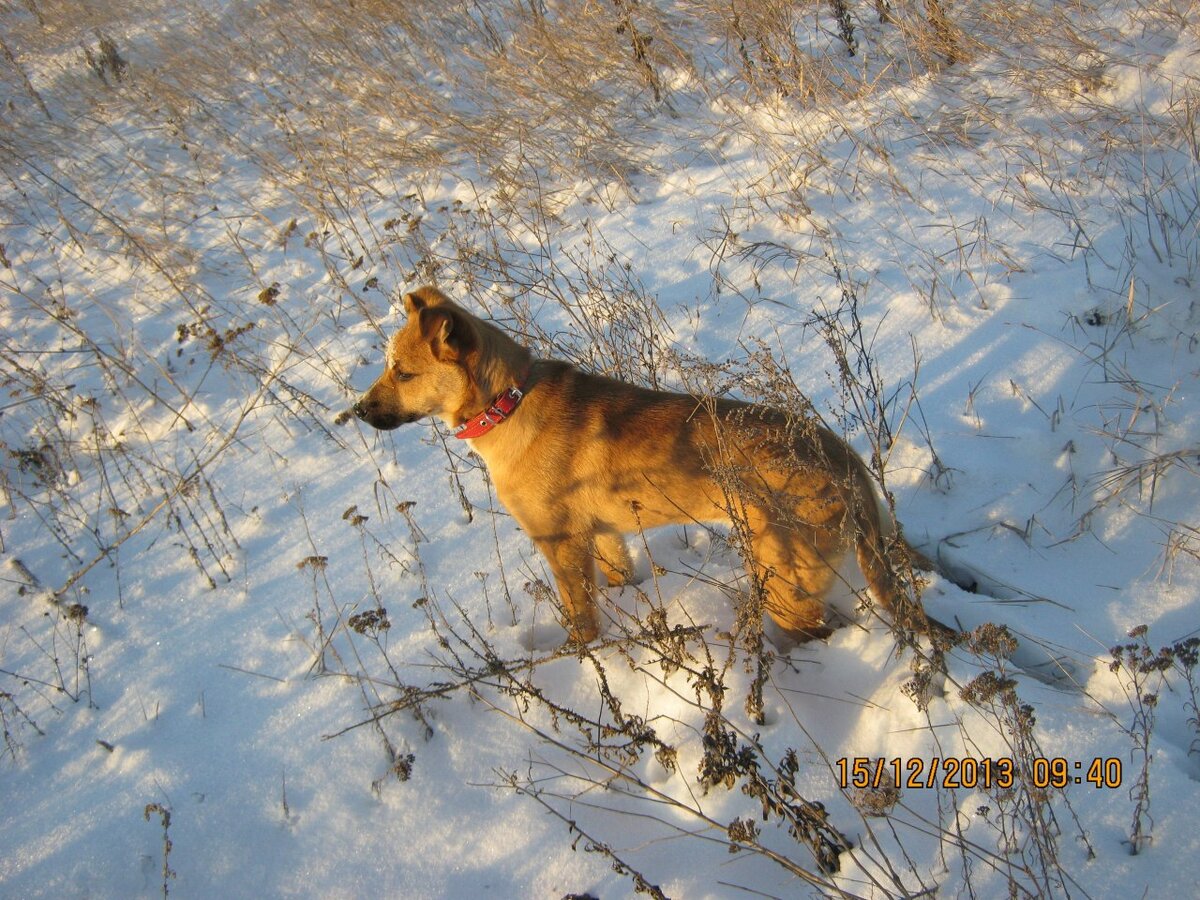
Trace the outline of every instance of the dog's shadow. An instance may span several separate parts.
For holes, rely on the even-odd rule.
[[[731,598],[749,589],[743,563],[721,528],[709,526],[663,527],[628,541],[634,569],[628,584],[609,587],[600,575],[598,599],[604,625],[601,643],[645,634],[640,623],[651,609],[663,610],[671,627],[681,626],[714,635],[727,633],[732,624]],[[965,634],[985,623],[1007,624],[1017,610],[1052,601],[996,579],[968,563],[942,556],[938,561],[942,573],[930,575],[922,595],[928,612]],[[1061,690],[1077,690],[1086,677],[1091,661],[1025,633],[1014,624],[1010,626],[1019,643],[1008,660],[1030,678]],[[851,559],[828,597],[831,624],[836,628],[853,627],[862,618],[856,607],[866,582]],[[518,644],[530,654],[566,651],[567,632],[555,617],[545,615],[545,605],[540,603],[531,620],[518,625]],[[784,666],[798,653],[807,658],[820,641],[798,643],[764,616],[764,636]]]
[[[1062,604],[1003,581],[968,563],[941,554],[938,561],[942,573],[933,578],[923,594],[924,606],[933,615],[937,615],[963,633],[968,633],[986,623],[1005,624],[1017,640],[1017,647],[1007,659],[1024,674],[1044,684],[1062,690],[1078,691],[1087,679],[1092,662],[1077,651],[1041,640],[1020,623],[1020,612],[1043,604],[1063,608]]]

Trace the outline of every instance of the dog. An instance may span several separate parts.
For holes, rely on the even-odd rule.
[[[624,535],[667,524],[738,522],[749,539],[754,573],[763,590],[765,612],[790,640],[798,642],[829,635],[825,598],[851,548],[872,594],[903,626],[928,632],[931,622],[910,598],[896,569],[933,566],[905,542],[881,507],[866,466],[847,444],[810,414],[781,411],[734,400],[652,390],[582,371],[565,362],[538,358],[495,325],[470,314],[434,287],[423,287],[404,296],[408,322],[389,341],[385,370],[353,406],[355,416],[377,429],[388,430],[432,416],[442,419],[485,461],[500,500],[545,557],[556,582],[569,641],[586,645],[600,635],[595,569],[612,585],[628,584],[634,574]]]

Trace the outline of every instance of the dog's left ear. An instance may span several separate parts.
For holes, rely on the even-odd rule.
[[[450,307],[428,307],[418,310],[421,333],[430,346],[435,358],[445,362],[461,360],[477,346],[477,338],[473,328],[466,318]]]
[[[426,285],[418,288],[402,297],[406,313],[410,316],[427,308],[442,305],[448,302],[446,295],[436,288],[430,285]]]

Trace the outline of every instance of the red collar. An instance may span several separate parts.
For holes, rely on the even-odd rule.
[[[469,418],[453,435],[459,439],[470,439],[482,436],[513,414],[524,396],[524,388],[527,384],[528,377],[522,387],[510,387],[496,396],[489,407]]]

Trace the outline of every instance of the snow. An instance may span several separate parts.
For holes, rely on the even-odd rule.
[[[855,12],[861,54],[838,71],[871,85],[833,105],[745,88],[697,4],[637,4],[649,24],[699,36],[692,67],[664,55],[659,78],[670,103],[628,100],[637,69],[596,70],[594,84],[629,118],[634,162],[596,172],[586,134],[557,161],[489,134],[456,152],[396,94],[395,118],[375,103],[395,72],[361,71],[362,84],[326,82],[331,49],[306,57],[293,42],[329,40],[324,14],[312,13],[311,32],[272,31],[273,3],[214,4],[192,25],[172,5],[40,29],[26,7],[2,12],[16,59],[54,118],[48,123],[13,68],[0,84],[14,129],[0,140],[0,357],[6,394],[0,404],[0,897],[138,897],[164,894],[164,810],[170,811],[167,892],[180,897],[607,897],[633,894],[641,877],[670,897],[829,896],[1189,896],[1200,841],[1191,804],[1200,770],[1195,687],[1181,661],[1142,675],[1112,664],[1114,646],[1177,647],[1200,631],[1198,327],[1200,181],[1194,127],[1200,35],[1184,3],[1115,1],[1027,9],[1069,17],[1088,53],[1053,30],[1029,37],[991,31],[966,61],[940,68],[905,54],[899,33]],[[933,576],[921,593],[929,613],[968,630],[995,621],[1021,640],[1009,660],[964,645],[951,649],[924,705],[911,697],[921,664],[847,589],[834,602],[849,621],[829,639],[782,652],[766,669],[760,722],[743,708],[756,673],[729,601],[748,588],[737,554],[719,530],[668,528],[630,539],[641,586],[608,590],[609,632],[587,655],[563,653],[544,562],[502,508],[478,465],[429,422],[378,434],[346,414],[381,364],[402,291],[431,280],[543,351],[648,383],[716,386],[747,398],[770,393],[765,353],[865,457],[872,438],[853,405],[873,373],[896,441],[886,448],[886,483],[908,538],[956,576]],[[1064,757],[1079,780],[1041,802],[995,788],[906,788],[886,819],[859,814],[836,761],[977,759]],[[850,843],[834,876],[743,785],[702,784],[706,727],[715,720],[778,786],[794,751],[794,793],[820,805]],[[409,47],[404,71],[459,139],[487,123],[512,74],[497,73],[486,97],[455,97],[480,68],[487,30],[450,3],[435,32],[469,41],[461,72]],[[132,66],[129,81],[102,86],[81,60],[93,26],[111,34]],[[806,52],[833,60],[841,50],[830,16],[810,11],[796,19]],[[821,320],[862,341],[857,386],[842,383]],[[962,690],[987,671],[1012,679],[1016,697],[969,702]],[[1122,761],[1121,787],[1095,787],[1082,778],[1094,759]],[[658,612],[689,635],[673,662],[670,637],[640,630]],[[733,854],[727,827],[751,820],[758,835]],[[355,628],[352,616],[385,607],[389,629]],[[1149,813],[1136,814],[1143,760],[1148,759]],[[277,38],[233,56],[246,33]],[[1033,711],[1027,732],[1014,725],[1020,704]],[[1137,820],[1150,838],[1130,852]]]

